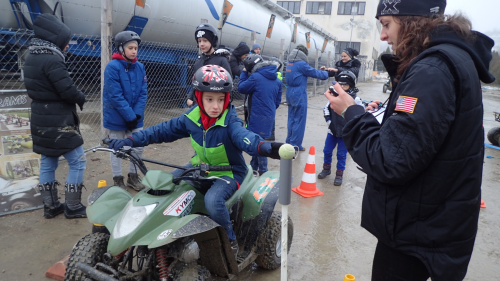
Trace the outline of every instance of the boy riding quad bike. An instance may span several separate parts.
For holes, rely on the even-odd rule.
[[[118,158],[129,159],[146,175],[141,182],[147,187],[134,197],[119,187],[100,188],[94,191],[89,198],[87,213],[89,221],[100,226],[95,228],[96,232],[83,238],[76,244],[70,257],[65,280],[85,280],[85,276],[94,280],[127,280],[135,278],[142,280],[203,280],[212,273],[226,277],[237,274],[253,261],[267,269],[279,268],[281,261],[281,214],[273,211],[277,198],[279,173],[270,171],[254,178],[252,170],[244,161],[242,152],[279,159],[278,151],[282,143],[267,143],[258,135],[245,129],[230,102],[231,78],[223,68],[208,64],[197,71],[193,80],[198,105],[181,116],[133,134],[131,138],[110,140],[109,146]],[[189,165],[182,167],[147,159],[143,161],[179,168],[171,174],[160,171],[147,171],[142,161],[130,152],[131,147],[163,142],[171,142],[184,137],[191,137],[191,143],[196,152]],[[292,240],[293,226],[289,218],[288,240]]]

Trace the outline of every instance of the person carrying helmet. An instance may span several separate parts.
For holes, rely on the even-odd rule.
[[[147,100],[147,79],[144,65],[137,60],[138,48],[141,42],[139,35],[132,31],[122,31],[116,35],[114,44],[117,52],[113,54],[112,59],[105,68],[104,77],[103,100],[103,123],[105,128],[109,130],[108,137],[115,139],[122,139],[128,137],[133,133],[143,129],[144,112]],[[112,154],[110,154],[114,185],[124,188],[129,187],[137,191],[141,190],[145,187],[141,182],[137,173],[137,169],[131,162],[129,166],[128,176],[126,186],[122,174],[121,159]],[[140,157],[144,151],[144,147],[136,146],[133,151]]]
[[[331,168],[333,151],[337,146],[337,165],[336,176],[334,180],[334,186],[341,186],[343,179],[343,174],[345,169],[347,154],[347,149],[342,138],[342,131],[346,123],[345,119],[333,111],[330,106],[329,100],[323,109],[324,113],[324,118],[328,125],[328,131],[323,151],[324,157],[323,170],[318,174],[318,178],[322,179],[331,174]],[[338,84],[340,84],[343,90],[351,96],[355,100],[358,105],[363,106],[361,99],[356,95],[359,91],[355,86],[356,77],[355,74],[349,71],[344,71],[338,74]]]
[[[261,55],[249,54],[243,62],[245,67],[241,74],[238,91],[246,95],[245,104],[245,121],[247,129],[258,134],[265,139],[270,137],[274,126],[276,111],[281,102],[282,90],[282,85],[277,76],[277,68],[280,64],[274,60],[264,61]],[[267,157],[253,156],[250,163],[254,171],[254,175],[261,175],[267,171]]]
[[[28,94],[31,99],[31,130],[33,141],[33,152],[41,155],[39,182],[38,187],[44,203],[44,217],[50,219],[64,212],[66,218],[86,218],[86,208],[81,202],[83,183],[83,176],[86,165],[86,158],[83,148],[84,141],[79,128],[80,121],[77,114],[77,104],[81,111],[85,102],[85,96],[75,85],[66,67],[63,51],[67,49],[71,36],[71,30],[55,16],[50,14],[42,14],[37,17],[34,23],[34,38],[30,40],[29,53],[24,64],[25,85]],[[58,166],[60,156],[64,156],[69,166],[69,171],[65,185],[65,204],[60,204],[58,197],[57,182],[55,178],[55,172]]]
[[[237,254],[238,246],[225,201],[230,198],[242,182],[247,172],[247,167],[242,150],[253,156],[264,156],[279,159],[278,149],[283,143],[272,143],[266,142],[258,135],[244,128],[242,120],[237,117],[236,111],[230,101],[230,93],[233,85],[230,73],[225,69],[216,65],[206,65],[197,70],[193,78],[192,86],[195,90],[195,97],[197,105],[190,109],[183,115],[134,133],[126,139],[111,139],[108,147],[117,150],[124,146],[144,146],[155,143],[173,142],[179,139],[190,137],[192,146],[196,153],[186,167],[199,166],[202,162],[212,166],[232,165],[232,171],[211,171],[209,175],[221,178],[213,181],[205,195],[205,206],[212,219],[225,229],[232,246],[233,252]]]
[[[231,68],[227,56],[230,54],[228,50],[224,49],[216,50],[218,39],[218,34],[217,29],[210,24],[204,23],[198,26],[195,31],[195,39],[201,53],[196,61],[193,66],[193,71],[195,72],[201,67],[205,65],[217,65],[222,67],[228,71],[232,77]],[[192,106],[195,100],[194,89],[192,89],[188,94],[186,103],[188,106]]]
[[[288,114],[287,135],[286,142],[295,146],[297,151],[305,151],[305,149],[302,145],[306,126],[308,96],[307,95],[307,78],[310,77],[324,80],[328,79],[328,71],[317,70],[308,64],[308,49],[303,45],[297,45],[296,49],[293,50],[288,57],[288,61],[286,69],[287,73],[285,78],[288,86],[286,93],[286,100],[288,107]]]

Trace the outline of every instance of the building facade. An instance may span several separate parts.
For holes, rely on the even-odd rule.
[[[271,0],[286,9],[296,17],[303,17],[310,20],[336,37],[334,61],[340,60],[342,50],[348,47],[358,50],[360,54],[357,58],[362,62],[363,68],[363,73],[360,72],[359,80],[371,79],[372,73],[375,64],[379,54],[381,25],[375,18],[378,1],[374,0],[358,1],[341,1],[337,0],[329,1],[281,1]]]

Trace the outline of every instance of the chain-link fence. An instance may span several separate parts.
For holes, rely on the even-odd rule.
[[[186,103],[186,93],[191,90],[191,80],[194,73],[193,65],[198,56],[198,50],[197,46],[142,41],[138,53],[138,58],[145,66],[148,79],[148,99],[145,114],[145,128],[180,115],[187,110]],[[75,84],[85,95],[88,101],[85,105],[84,110],[79,113],[81,124],[81,132],[85,142],[84,147],[88,149],[99,144],[101,136],[101,39],[97,36],[74,35],[71,40],[66,58],[67,67]],[[30,30],[0,29],[0,90],[17,90],[24,89],[23,74],[23,64],[28,53],[29,42],[34,33]],[[243,103],[242,96],[234,93],[233,105],[238,106]]]

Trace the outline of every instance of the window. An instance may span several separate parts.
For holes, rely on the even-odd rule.
[[[338,11],[337,15],[364,15],[365,11],[365,2],[339,2]]]
[[[332,2],[322,2],[312,1],[308,1],[306,5],[306,14],[325,14],[329,15],[331,14],[332,6]]]
[[[337,41],[335,47],[335,53],[336,55],[340,55],[344,49],[345,49],[349,47],[354,49],[360,52],[360,47],[361,43],[359,42],[340,41]]]
[[[284,8],[285,9],[294,14],[300,14],[300,9],[301,1],[277,1],[277,4]]]

